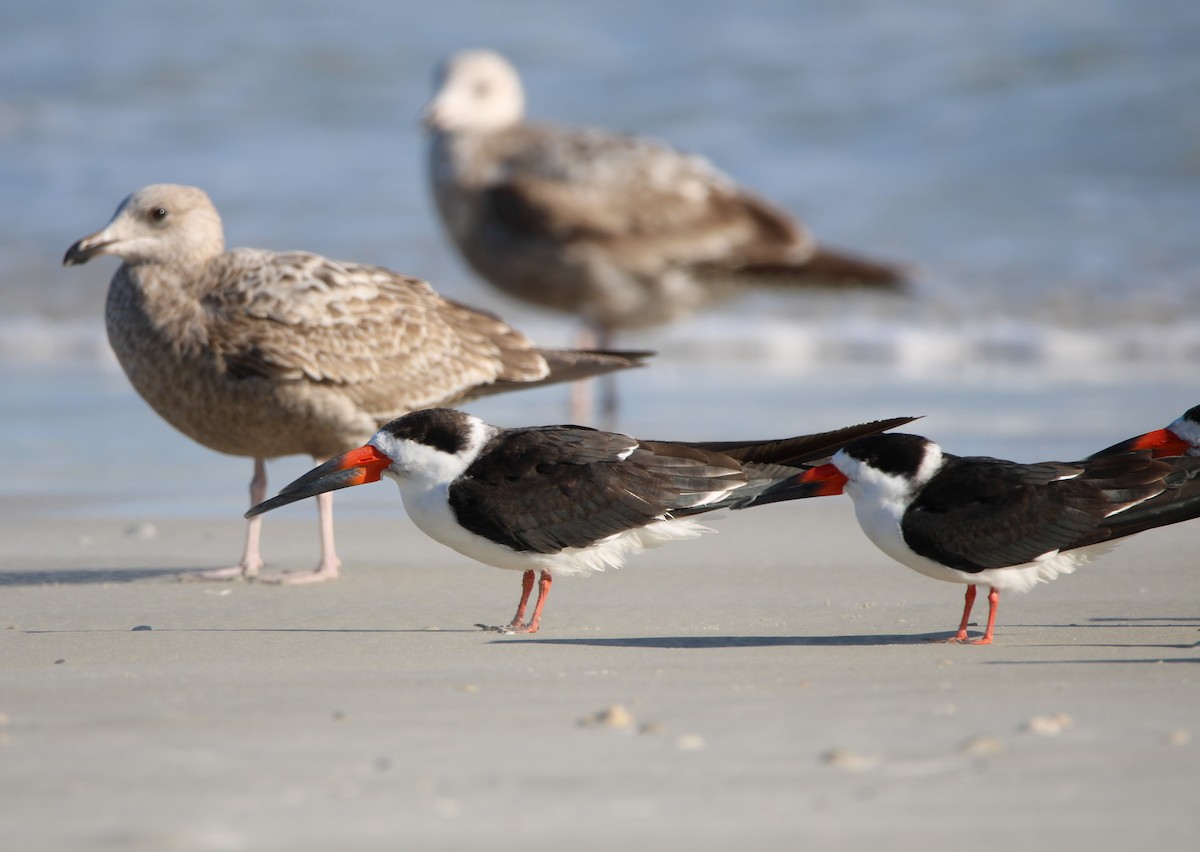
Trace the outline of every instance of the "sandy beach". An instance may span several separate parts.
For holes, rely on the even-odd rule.
[[[1200,521],[1137,536],[1077,574],[1003,600],[993,647],[934,645],[957,626],[964,587],[928,580],[889,560],[861,535],[847,497],[772,506],[713,519],[717,534],[644,554],[616,573],[556,581],[537,636],[479,631],[512,618],[520,577],[473,563],[418,533],[390,483],[339,493],[335,520],[344,578],[309,588],[181,581],[189,572],[232,564],[241,548],[250,460],[218,454],[180,435],[139,398],[111,352],[103,312],[114,259],[68,270],[59,260],[136,188],[162,181],[203,187],[223,215],[227,245],[306,251],[419,276],[449,297],[498,314],[545,347],[573,345],[578,321],[507,299],[473,275],[445,238],[429,193],[428,139],[420,124],[436,65],[451,51],[488,46],[510,57],[527,83],[530,117],[649,135],[693,152],[806,223],[822,243],[912,267],[912,297],[762,291],[669,326],[621,335],[619,346],[659,352],[649,367],[621,375],[620,430],[651,440],[750,440],[820,431],[885,417],[924,415],[912,428],[956,454],[1070,460],[1168,423],[1200,401],[1200,266],[1195,223],[1200,220],[1200,3],[982,2],[690,3],[505,2],[111,3],[8,3],[0,15],[0,412],[0,844],[5,852],[340,852],[344,850],[583,852],[1154,850],[1195,850],[1200,832]],[[318,555],[311,501],[269,514],[262,541],[269,571],[311,569]],[[564,422],[566,389],[556,387],[471,402],[470,411],[502,427]],[[293,455],[269,464],[270,494],[312,465]]]
[[[1160,849],[1190,849],[1197,826],[1194,783],[1199,774],[1200,602],[1194,575],[1194,529],[1176,527],[1136,538],[1075,575],[1002,602],[996,646],[962,647],[929,643],[955,624],[962,588],[927,580],[887,560],[858,534],[849,501],[839,497],[718,517],[718,534],[648,553],[619,572],[556,583],[538,636],[503,636],[473,627],[510,618],[519,575],[474,564],[422,537],[407,521],[345,517],[339,525],[346,577],[316,588],[179,581],[185,571],[225,563],[241,522],[142,518],[6,523],[2,541],[4,687],[0,697],[0,834],[21,849],[541,849],[684,848],[1011,849],[1018,843],[1111,849],[1149,843]],[[307,568],[313,552],[311,521],[269,518],[265,548],[273,567]]]

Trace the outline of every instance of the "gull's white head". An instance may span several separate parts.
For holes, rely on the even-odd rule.
[[[219,255],[224,249],[223,229],[219,215],[207,194],[198,188],[172,184],[154,184],[138,190],[123,201],[106,227],[78,241],[69,248],[64,258],[64,265],[82,264],[96,256],[115,255],[130,264],[159,263],[167,264],[196,262]]]
[[[435,76],[435,93],[424,113],[424,123],[429,129],[440,132],[490,132],[504,129],[520,122],[524,113],[524,95],[519,76],[511,63],[497,52],[477,49],[454,53],[440,64]]]

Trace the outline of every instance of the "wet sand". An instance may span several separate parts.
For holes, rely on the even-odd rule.
[[[20,849],[690,849],[1012,849],[1016,843],[1111,850],[1150,842],[1163,849],[1189,849],[1199,825],[1194,784],[1200,775],[1200,603],[1194,524],[1143,535],[1073,576],[1002,601],[996,646],[964,647],[929,643],[955,626],[963,588],[927,580],[888,560],[859,535],[848,500],[838,498],[739,513],[714,520],[721,533],[647,553],[619,572],[555,583],[540,634],[527,638],[479,631],[474,624],[507,622],[519,591],[519,575],[477,565],[423,537],[404,519],[339,517],[344,579],[319,587],[281,588],[262,584],[179,582],[186,570],[226,564],[241,543],[239,520],[129,519],[5,522],[0,547],[0,799],[0,835]],[[267,518],[265,552],[273,567],[308,568],[315,559],[315,530],[307,513]]]

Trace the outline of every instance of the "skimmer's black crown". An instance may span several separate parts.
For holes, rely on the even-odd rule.
[[[467,421],[468,415],[454,409],[434,408],[410,413],[388,423],[381,430],[398,439],[405,439],[431,447],[451,455],[461,452],[467,445],[469,434]]]
[[[854,441],[843,449],[848,455],[888,475],[907,477],[912,477],[918,472],[926,456],[927,449],[931,442],[924,437],[902,433],[889,433],[868,436]]]

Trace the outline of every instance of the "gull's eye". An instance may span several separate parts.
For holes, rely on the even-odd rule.
[[[477,98],[484,98],[491,94],[492,87],[490,81],[482,80],[474,82],[472,86],[473,95]]]
[[[168,211],[163,207],[157,207],[150,211],[150,217],[153,221],[158,222],[164,221],[168,214]]]

